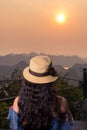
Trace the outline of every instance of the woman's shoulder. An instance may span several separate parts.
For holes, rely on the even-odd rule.
[[[19,110],[18,105],[19,96],[18,96],[14,99],[13,104],[13,110],[18,113]]]
[[[57,96],[58,101],[60,105],[61,112],[65,112],[68,111],[69,108],[68,103],[66,98],[62,96]]]
[[[60,101],[68,102],[67,101],[67,99],[65,97],[57,95],[57,99]]]

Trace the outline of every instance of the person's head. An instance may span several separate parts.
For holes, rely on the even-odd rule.
[[[28,81],[33,83],[42,84],[49,83],[53,82],[57,80],[58,76],[54,68],[53,68],[51,59],[47,56],[39,55],[40,56],[36,56],[30,59],[30,65],[24,69],[23,74],[24,78]]]
[[[43,126],[43,128],[51,126],[50,125],[50,123],[52,118],[52,114],[51,110],[54,110],[58,115],[58,105],[55,88],[55,83],[58,77],[57,73],[53,67],[52,64],[52,62],[48,56],[44,56],[40,55],[41,56],[36,56],[30,59],[30,65],[24,69],[23,74],[24,80],[22,88],[19,93],[19,104],[18,102],[19,108],[19,116],[20,122],[22,125],[24,121],[25,122],[30,126],[33,128],[37,128],[36,127],[41,129]]]

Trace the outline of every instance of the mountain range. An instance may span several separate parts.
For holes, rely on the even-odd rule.
[[[48,55],[52,60],[54,65],[60,65],[64,67],[67,66],[71,66],[75,64],[76,63],[83,64],[87,62],[87,60],[80,57],[76,55],[71,56],[57,55],[50,55],[43,53],[38,54],[33,52],[29,54],[10,54],[3,56],[1,54],[0,59],[0,65],[7,65],[11,66],[16,64],[20,62],[21,61],[27,61],[25,62],[29,63],[30,58],[36,55]]]
[[[80,80],[82,81],[83,79],[83,68],[87,68],[87,64],[85,60],[75,55],[73,56],[68,56],[58,55],[60,56],[54,55],[48,55],[51,59],[55,68],[58,72],[61,77],[64,77],[68,79],[68,78],[73,79],[77,80],[77,81]],[[33,52],[29,54],[9,54],[4,56],[0,56],[0,79],[3,79],[4,75],[5,77],[11,75],[17,67],[18,68],[19,68],[21,72],[26,66],[28,66],[30,58],[36,55],[47,55],[43,53],[40,54],[34,53]],[[76,84],[76,80],[75,82],[74,80],[70,81],[69,82],[73,84],[73,81],[76,86],[77,85],[78,85],[78,81]],[[69,69],[66,69],[67,68]]]

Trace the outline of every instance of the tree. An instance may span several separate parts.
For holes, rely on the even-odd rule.
[[[76,88],[67,84],[69,83],[62,78],[61,78],[59,79],[58,79],[56,88],[57,92],[57,94],[63,96],[67,99],[69,106],[70,109],[74,117],[74,118],[79,120],[80,119],[80,115],[81,109],[83,107],[81,107],[83,99],[83,88],[81,87]]]

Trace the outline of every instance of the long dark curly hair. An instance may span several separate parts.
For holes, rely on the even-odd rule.
[[[24,80],[23,83],[23,85],[19,93],[19,99],[18,103],[19,111],[19,124],[24,127],[25,130],[50,130],[51,124],[51,123],[53,116],[52,111],[56,111],[55,112],[57,116],[59,112],[59,106],[57,98],[57,95],[55,89],[55,82],[43,84],[38,84],[32,83],[28,81]]]

